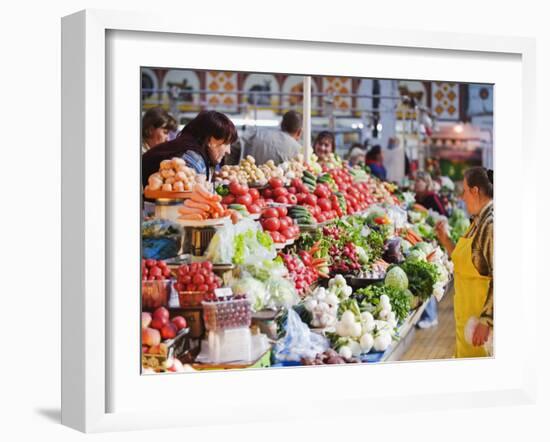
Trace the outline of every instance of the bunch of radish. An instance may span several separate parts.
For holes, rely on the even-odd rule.
[[[287,241],[294,239],[299,236],[300,232],[299,227],[295,224],[291,217],[289,217],[287,208],[283,206],[273,207],[267,208],[262,211],[260,223],[261,223],[263,230],[269,233],[275,243],[284,243]]]
[[[304,296],[307,290],[318,278],[318,273],[313,265],[306,265],[297,255],[291,254],[280,254],[292,280],[294,281],[295,288],[300,296]]]

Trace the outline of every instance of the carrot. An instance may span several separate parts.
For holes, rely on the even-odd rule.
[[[197,208],[192,208],[184,206],[178,209],[178,212],[182,215],[198,214],[202,216],[204,213],[205,212],[201,209]]]
[[[433,258],[435,255],[435,250],[433,251],[427,255],[427,258],[426,256],[427,261],[431,262]]]
[[[192,192],[189,198],[194,201],[199,203],[208,204],[212,204],[212,202],[211,200],[206,198],[196,191],[195,191],[193,192]]]
[[[215,202],[220,201],[221,201],[221,197],[219,200],[217,199],[218,195],[215,195],[207,191],[201,184],[197,183],[198,184],[195,184],[194,190],[201,196],[207,200],[210,200]]]
[[[199,220],[199,221],[203,220],[203,217],[199,214],[189,214],[179,217],[180,220]]]
[[[210,208],[209,204],[198,202],[192,199],[186,199],[184,205],[185,207],[194,208],[200,209],[206,212],[210,212]]]

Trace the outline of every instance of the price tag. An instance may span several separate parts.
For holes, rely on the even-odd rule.
[[[225,287],[221,288],[218,288],[214,290],[214,293],[217,298],[219,298],[231,296],[233,295],[232,290],[230,287]]]

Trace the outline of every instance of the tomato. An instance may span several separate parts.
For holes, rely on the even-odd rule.
[[[287,228],[283,230],[282,229],[281,233],[283,236],[289,240],[293,238],[294,238],[294,233],[292,229]]]
[[[303,184],[302,180],[299,178],[293,178],[291,181],[291,186],[297,188],[301,187]]]
[[[283,218],[279,218],[280,226],[279,230],[282,232],[283,231],[289,227],[288,220],[287,222],[286,217],[281,217]]]
[[[282,236],[280,232],[271,232],[273,233],[272,237],[274,242],[278,243],[282,243],[286,241],[286,238]]]
[[[297,188],[292,186],[288,188],[288,193],[291,194],[296,194],[297,192]]]
[[[278,187],[273,190],[273,196],[275,199],[281,196],[285,196],[288,195],[288,191],[286,188],[282,187]]]
[[[229,205],[234,203],[236,198],[234,195],[230,194],[229,194],[225,196],[224,196],[221,201],[222,204]]]
[[[315,195],[311,194],[310,194],[308,195],[307,195],[304,201],[305,204],[308,204],[312,206],[316,206],[317,201],[317,197]]]
[[[197,262],[190,264],[189,269],[190,273],[196,273],[200,268],[200,263],[195,263]]]
[[[196,285],[191,283],[187,285],[187,291],[196,291]]]
[[[258,190],[258,189],[253,188],[249,190],[249,195],[251,196],[252,200],[252,201],[256,201],[260,198],[260,194]]]
[[[211,274],[205,277],[205,284],[212,284],[214,281],[214,275]]]
[[[251,204],[247,206],[247,209],[250,214],[257,214],[261,212],[261,208],[256,204]]]
[[[310,193],[309,190],[309,189],[306,185],[302,184],[301,186],[297,187],[297,189],[298,193],[302,193],[306,194],[306,195]]]
[[[218,289],[218,285],[214,283],[210,284],[208,284],[208,291],[214,291],[217,287]]]
[[[278,231],[280,227],[280,222],[278,218],[272,217],[271,218],[267,218],[263,221],[262,225],[265,230],[272,231]]]
[[[286,223],[290,226],[293,226],[294,224],[294,220],[289,216],[285,216],[284,219],[288,222]]]
[[[270,179],[269,182],[270,187],[274,189],[279,188],[283,186],[283,182],[281,179],[274,177]]]
[[[276,208],[270,207],[272,208],[265,209],[262,214],[262,218],[271,218],[273,217],[278,218],[279,216],[278,208]]]
[[[244,186],[240,184],[236,181],[231,181],[229,185],[229,187],[230,193],[236,196],[240,196],[245,194],[248,193],[248,186]]]
[[[287,197],[285,196],[280,196],[275,199],[275,200],[277,203],[284,204],[289,204],[289,201]]]
[[[273,197],[273,190],[268,188],[263,190],[263,197],[267,199]]]
[[[333,199],[331,204],[332,208],[332,209],[336,210],[340,207],[339,204],[338,200],[337,199]]]
[[[297,203],[297,204],[301,204],[305,201],[307,194],[303,193],[299,193],[296,195]]]
[[[147,259],[145,262],[146,266],[150,268],[151,267],[155,266],[156,265],[156,261],[152,259]]]
[[[268,231],[269,234],[274,242],[279,242],[276,240],[278,240],[280,236],[279,232],[272,231]]]
[[[247,206],[251,204],[252,204],[252,197],[250,196],[251,195],[247,193],[243,195],[237,197],[235,202],[242,205]]]
[[[165,262],[161,260],[158,260],[157,262],[157,266],[161,268],[162,269],[168,268],[167,267],[167,266]]]
[[[212,262],[208,261],[204,261],[203,263],[202,261],[202,268],[203,268],[209,271],[212,271],[213,267],[213,266]]]
[[[156,266],[154,266],[149,269],[149,276],[157,277],[162,275],[162,271],[160,267]]]
[[[326,219],[324,215],[325,214],[320,214],[319,216],[318,214],[316,220],[317,218],[318,223],[322,223],[322,222],[326,221]]]
[[[279,217],[284,217],[286,216],[288,212],[287,208],[283,206],[280,206],[276,208]]]
[[[323,211],[329,211],[332,209],[332,205],[330,201],[328,199],[324,198],[320,198],[317,203],[317,204],[321,209]]]
[[[198,285],[204,284],[205,279],[203,275],[199,274],[195,274],[192,281],[193,281],[193,284]]]
[[[197,291],[204,292],[210,291],[209,290],[209,286],[206,284],[202,284],[197,287]]]
[[[171,274],[171,272],[169,268],[165,267],[166,268],[162,269],[162,276],[166,278],[169,278]]]
[[[298,203],[296,195],[292,194],[289,194],[287,198],[288,198],[289,204],[297,205],[296,204]]]

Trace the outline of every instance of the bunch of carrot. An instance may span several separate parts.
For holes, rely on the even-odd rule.
[[[417,233],[410,229],[403,229],[401,233],[402,237],[413,245],[423,241],[422,239]]]
[[[186,199],[183,206],[178,210],[180,215],[179,219],[184,220],[195,220],[200,221],[210,219],[216,219],[232,215],[230,210],[224,209],[221,203],[221,196],[208,192],[200,183],[196,183],[188,199]]]

